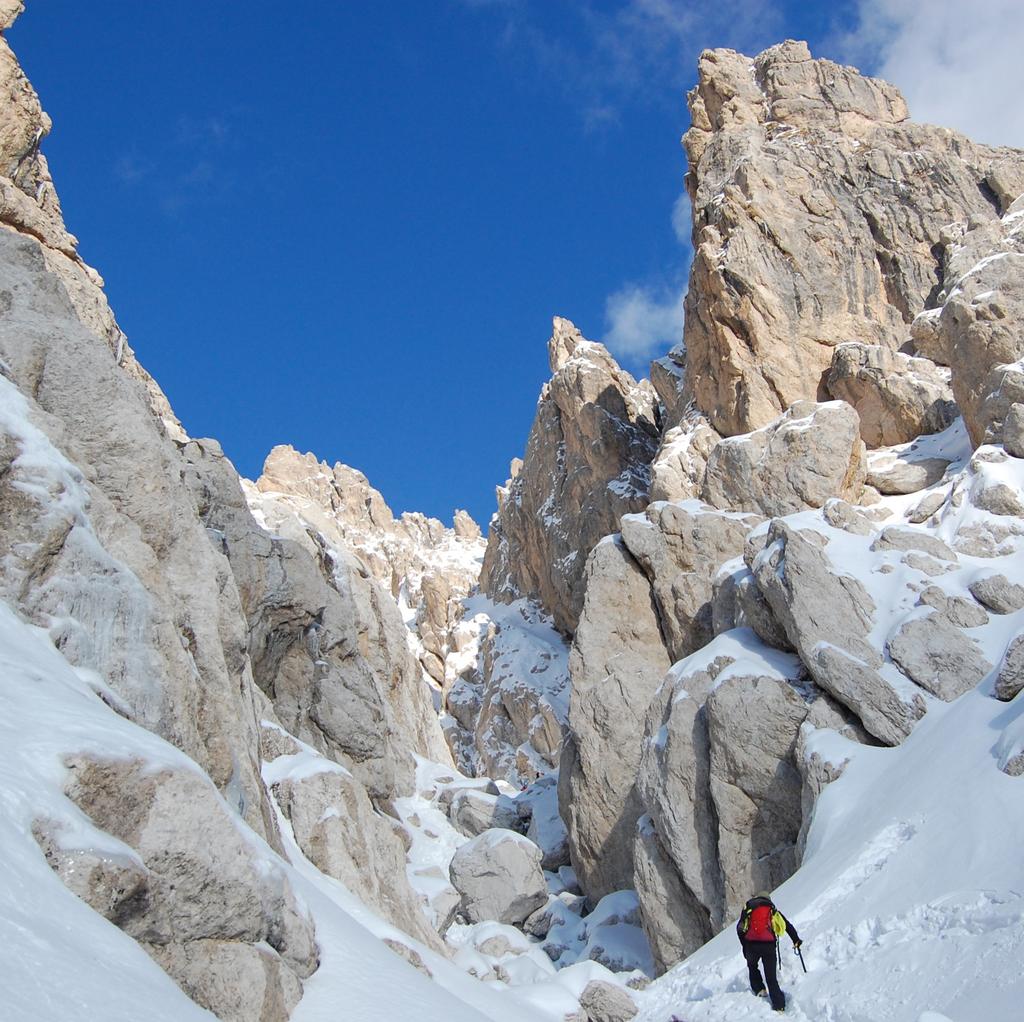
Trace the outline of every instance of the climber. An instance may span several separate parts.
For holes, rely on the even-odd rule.
[[[760,892],[746,903],[736,927],[747,965],[752,992],[758,996],[766,996],[766,988],[773,1008],[777,1013],[785,1010],[785,995],[778,983],[776,962],[778,939],[783,933],[787,933],[796,949],[800,948],[801,942],[795,928],[775,907],[768,892]],[[761,969],[765,975],[762,980]]]

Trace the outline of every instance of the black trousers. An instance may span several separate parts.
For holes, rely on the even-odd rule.
[[[751,988],[756,995],[767,987],[773,1009],[785,1009],[786,998],[779,985],[777,975],[777,942],[749,941],[743,944],[743,953],[747,964]],[[764,978],[760,975],[763,968]]]

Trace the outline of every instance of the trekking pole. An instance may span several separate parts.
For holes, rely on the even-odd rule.
[[[801,950],[799,946],[795,946],[794,950],[796,954],[799,958],[804,972],[807,973],[807,969],[803,959]]]

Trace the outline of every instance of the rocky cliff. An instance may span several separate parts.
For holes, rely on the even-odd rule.
[[[752,60],[727,50],[703,54],[686,138],[696,251],[687,300],[684,345],[657,372],[667,418],[652,470],[655,503],[620,520],[618,537],[598,545],[588,559],[583,609],[572,645],[569,725],[560,786],[573,863],[589,896],[635,886],[656,960],[663,969],[726,925],[752,890],[775,887],[795,870],[817,792],[842,769],[805,754],[807,736],[824,727],[865,743],[899,744],[936,701],[951,701],[984,680],[1007,653],[1004,627],[978,593],[1015,575],[1021,531],[1014,485],[995,482],[1015,456],[1021,325],[1018,301],[1024,153],[975,145],[950,131],[913,124],[896,89],[810,55],[803,44],[784,43]]]
[[[109,710],[181,751],[177,758],[127,739],[107,748],[84,732],[68,736],[59,751],[60,812],[27,821],[53,869],[87,902],[139,942],[194,1000],[226,1019],[285,1019],[302,995],[303,982],[317,967],[319,953],[312,920],[295,895],[283,861],[282,821],[309,857],[317,861],[317,818],[336,817],[334,841],[342,847],[357,834],[367,851],[342,868],[319,857],[324,871],[338,875],[382,913],[431,946],[440,945],[405,877],[405,857],[392,802],[413,792],[414,753],[444,759],[447,750],[396,604],[349,549],[305,532],[296,539],[266,532],[252,516],[237,475],[215,441],[187,438],[156,384],[140,367],[107,306],[99,276],[83,263],[66,228],[39,144],[51,125],[5,41],[0,41],[4,128],[0,135],[0,364],[4,389],[0,465],[0,595],[22,622],[37,626]],[[306,747],[314,763],[302,780],[267,782],[263,772],[268,762]],[[6,3],[1,26],[8,27],[22,5]],[[100,833],[122,850],[117,857],[104,854]]]
[[[559,320],[550,345],[554,377],[543,393],[523,461],[499,499],[483,580],[494,594],[530,594],[571,634],[570,697],[559,789],[574,867],[589,898],[635,887],[656,959],[663,968],[718,932],[752,889],[776,886],[796,869],[817,792],[840,768],[805,756],[805,738],[814,729],[830,729],[861,743],[899,745],[936,700],[950,701],[981,682],[1006,655],[1004,633],[972,581],[1012,578],[1021,527],[1015,485],[995,482],[1017,442],[1021,348],[1020,265],[1024,153],[975,144],[948,130],[913,123],[897,90],[786,42],[752,59],[727,50],[702,54],[686,145],[695,255],[687,301],[683,344],[651,368],[660,408],[636,422],[647,438],[657,422],[659,446],[652,460],[644,442],[620,448],[614,463],[567,468],[565,437],[583,437],[593,453],[609,450],[586,399],[567,402],[561,349],[579,350],[578,334]],[[633,509],[607,500],[617,477],[649,478]],[[598,385],[605,396],[632,391],[613,370]],[[564,482],[586,480],[585,500]],[[624,421],[616,436],[637,437]]]

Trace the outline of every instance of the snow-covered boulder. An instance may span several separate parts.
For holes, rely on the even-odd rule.
[[[838,345],[824,381],[831,395],[850,404],[858,413],[862,438],[869,447],[881,447],[907,443],[920,435],[940,432],[950,425],[958,413],[949,384],[949,371],[924,358],[916,358],[883,346],[851,342]]]
[[[721,513],[695,500],[682,503],[653,503],[640,515],[624,515],[621,524],[622,542],[647,574],[664,632],[664,640],[672,661],[681,659],[710,641],[713,634],[712,605],[713,580],[719,566],[742,553],[746,536],[761,520],[757,515]]]
[[[995,613],[1001,615],[1009,614],[1024,608],[1024,586],[1009,581],[1006,576],[1000,573],[994,573],[978,579],[969,586],[971,594],[981,603]]]
[[[1024,688],[1024,636],[1017,636],[1011,643],[1000,666],[995,685],[995,696],[1001,700],[1006,701],[1013,700]]]
[[[621,987],[614,984],[598,980],[594,980],[587,984],[580,997],[580,1006],[586,1013],[591,1022],[628,1022],[637,1015],[638,1009],[632,997]]]
[[[864,639],[874,623],[875,602],[858,578],[841,572],[829,557],[825,536],[812,530],[799,531],[780,518],[768,527],[764,549],[750,563],[757,583],[815,681],[826,691],[855,712],[873,735],[888,744],[899,744],[926,710],[920,695],[899,690],[880,671],[882,655]],[[909,536],[905,530],[886,529],[881,535],[891,543],[943,549],[945,544],[927,537]]]
[[[521,831],[522,824],[516,802],[506,796],[496,796],[477,789],[467,788],[456,793],[452,798],[449,811],[452,823],[461,833],[474,838],[489,829],[496,828]]]
[[[905,674],[925,690],[946,701],[951,701],[975,686],[991,669],[992,665],[984,658],[974,640],[939,613],[904,622],[897,635],[888,643],[889,655]]]
[[[719,509],[754,512],[767,516],[784,515],[807,507],[820,508],[829,498],[859,499],[865,478],[866,456],[856,411],[842,400],[819,404],[802,400],[789,407],[783,415],[757,431],[724,439],[711,450],[700,495],[704,501]]]
[[[65,794],[101,829],[122,845],[120,854],[96,854],[89,846],[77,847],[83,836],[39,820],[34,830],[52,867],[77,894],[136,940],[198,1002],[229,1022],[242,1022],[255,1017],[285,1022],[302,992],[302,983],[318,966],[318,951],[311,922],[300,907],[283,872],[262,855],[227,811],[210,782],[197,771],[170,767],[156,770],[140,760],[112,760],[80,755],[69,758]]]
[[[522,835],[510,830],[492,829],[462,845],[455,854],[450,865],[450,880],[462,896],[461,912],[472,922],[494,920],[509,924],[521,923],[534,911],[546,903],[548,894],[541,863],[542,854],[538,847]]]

